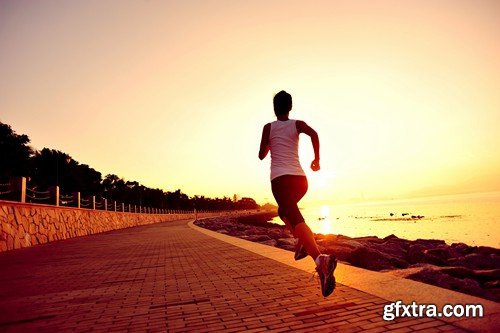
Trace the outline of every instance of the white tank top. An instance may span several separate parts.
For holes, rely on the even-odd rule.
[[[280,121],[278,120],[271,123],[270,130],[270,136],[271,168],[271,180],[283,175],[301,175],[306,176],[300,164],[298,152],[299,133],[297,131],[296,124],[296,120],[290,119],[286,121]]]

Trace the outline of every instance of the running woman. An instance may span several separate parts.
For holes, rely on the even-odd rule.
[[[271,152],[271,185],[272,191],[278,205],[278,214],[285,224],[297,239],[295,259],[298,260],[310,255],[316,263],[316,270],[320,278],[322,294],[325,297],[331,294],[335,288],[335,280],[333,273],[337,264],[336,258],[332,255],[321,254],[312,232],[306,223],[298,207],[298,203],[308,190],[308,184],[306,176],[300,164],[298,150],[299,134],[303,133],[310,136],[315,157],[310,166],[313,171],[320,170],[319,138],[315,130],[308,126],[304,121],[289,119],[289,113],[292,108],[292,96],[283,90],[275,95],[273,100],[274,110],[277,120],[267,124],[263,128],[259,154],[259,159],[262,160]]]

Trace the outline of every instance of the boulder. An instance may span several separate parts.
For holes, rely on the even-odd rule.
[[[267,234],[273,239],[277,240],[280,239],[288,238],[292,235],[290,233],[282,229],[270,229]]]
[[[269,235],[255,235],[254,238],[255,236],[255,241],[258,242],[264,242],[270,240],[271,240],[271,236],[270,238]]]
[[[415,244],[419,244],[424,246],[427,248],[435,248],[441,246],[446,245],[445,241],[443,240],[425,239],[418,239],[413,242]]]
[[[238,223],[256,226],[259,226],[268,228],[272,227],[281,226],[279,225],[274,223],[268,222],[270,221],[275,217],[278,215],[274,212],[268,212],[260,214],[247,216],[243,216],[239,217],[236,219]]]
[[[461,292],[478,296],[484,296],[486,293],[478,282],[471,279],[467,278],[462,279],[451,276],[445,273],[438,268],[424,267],[417,272],[408,275],[407,278],[419,281],[441,287]]]
[[[456,258],[452,258],[447,261],[449,266],[459,266],[468,268],[473,269],[494,269],[500,266],[500,257],[493,255],[483,255],[476,253],[472,253],[465,256]]]
[[[295,246],[295,238],[279,238],[277,241],[278,246]]]
[[[446,260],[442,259],[437,256],[427,252],[427,248],[423,245],[418,243],[413,245],[411,244],[406,257],[409,263],[414,264],[421,263],[425,263],[440,266],[446,265]]]
[[[454,257],[464,256],[464,255],[472,253],[474,250],[474,248],[463,243],[452,243],[450,247]]]
[[[350,258],[353,251],[353,249],[352,248],[338,245],[333,245],[325,248],[321,247],[320,248],[321,252],[327,254],[331,254],[335,256],[338,260],[342,261],[346,261],[348,262]]]
[[[261,242],[271,240],[271,239],[272,238],[267,235],[253,235],[249,236],[246,236],[246,239],[250,241],[259,242]]]
[[[394,240],[394,239],[398,240],[401,239],[396,236],[397,235],[392,234],[383,238],[384,241],[391,240],[391,239]]]
[[[370,244],[370,247],[375,249],[385,254],[396,257],[400,258],[404,258],[407,256],[408,248],[409,246],[403,242],[402,242],[398,240],[394,240],[390,239],[381,243]]]
[[[388,258],[391,264],[396,268],[407,268],[409,265],[409,263],[403,259],[402,259],[398,257],[389,256]]]
[[[475,250],[474,252],[479,254],[486,255],[490,255],[492,254],[496,256],[500,256],[500,249],[497,249],[492,247],[482,246],[478,246]]]
[[[500,280],[495,280],[493,281],[484,282],[483,287],[489,289],[493,289],[500,288]],[[500,296],[499,299],[500,301]]]
[[[260,244],[262,244],[275,247],[277,245],[277,241],[273,239],[271,239],[267,240],[259,241]]]
[[[340,246],[343,246],[348,247],[354,249],[359,247],[363,247],[365,245],[360,242],[351,239],[347,240],[340,240],[336,242],[334,242]]]
[[[278,247],[285,250],[293,252],[295,252],[295,246],[287,245],[283,245],[277,244],[277,248]]]
[[[424,254],[433,256],[443,260],[443,261],[453,257],[453,255],[449,247],[445,245],[446,246],[441,246],[434,248],[423,250]]]
[[[318,233],[314,234],[314,236],[316,241],[321,240],[323,240],[325,237],[325,235],[320,233]]]
[[[383,243],[384,241],[384,239],[381,239],[376,236],[366,236],[364,237],[359,237],[355,238],[356,241],[361,242],[379,243]]]
[[[355,266],[372,270],[378,271],[388,269],[394,269],[395,266],[388,256],[383,254],[379,251],[366,247],[361,247],[353,250],[347,259],[348,262]]]
[[[474,271],[470,269],[463,267],[440,267],[440,272],[442,272],[451,276],[462,279],[465,278],[470,278],[474,279],[475,275]]]
[[[407,261],[412,264],[422,263],[426,263],[434,265],[442,266],[442,265],[446,264],[446,260],[440,258],[432,254],[426,253],[427,248],[421,244],[414,244],[410,245],[406,256]]]
[[[473,276],[476,280],[481,281],[496,281],[500,280],[500,269],[493,269],[489,270],[473,270]]]
[[[238,237],[243,236],[246,234],[242,231],[234,230],[231,230],[229,234],[230,236],[234,236]]]
[[[245,225],[237,225],[235,226],[237,230],[241,231],[245,231],[249,229],[250,227],[251,229],[251,226]]]
[[[339,236],[333,235],[326,235],[322,237],[318,237],[318,235],[317,233],[315,238],[318,244],[320,244],[323,246],[327,247],[331,245],[337,244],[341,239],[345,239],[340,235]]]

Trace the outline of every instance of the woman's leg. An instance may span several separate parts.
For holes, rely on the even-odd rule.
[[[297,236],[293,227],[287,217],[284,216],[281,208],[278,207],[278,214],[280,218],[285,224],[289,231],[293,234],[294,238],[297,238]]]
[[[273,193],[279,206],[280,217],[286,221],[291,225],[293,231],[308,253],[314,260],[316,264],[316,269],[321,281],[320,285],[323,296],[325,297],[331,294],[335,288],[335,280],[333,273],[337,265],[337,261],[334,256],[330,255],[321,254],[315,241],[313,233],[304,221],[304,219],[298,208],[297,203],[307,191],[307,180],[305,177],[283,176],[277,178],[272,181],[272,187]]]
[[[303,222],[296,225],[294,229],[297,236],[309,255],[315,260],[321,254],[314,237],[314,235],[306,223]]]
[[[279,206],[279,214],[281,218],[299,241],[304,247],[309,255],[315,260],[320,253],[312,232],[305,222],[297,204],[307,191],[308,186],[306,178],[301,176],[287,176],[289,175],[276,178],[272,183],[272,187],[273,193]]]

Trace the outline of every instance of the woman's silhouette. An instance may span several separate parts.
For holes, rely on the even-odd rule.
[[[289,113],[292,108],[292,96],[283,90],[275,95],[273,100],[274,110],[277,120],[264,126],[260,145],[259,158],[264,159],[270,151],[271,155],[271,185],[273,194],[279,207],[277,213],[298,240],[296,248],[295,259],[298,260],[310,255],[316,263],[316,270],[320,276],[322,293],[325,297],[331,294],[335,287],[335,279],[333,275],[337,262],[334,256],[320,253],[312,232],[305,222],[297,204],[305,194],[308,188],[307,178],[300,164],[298,150],[299,133],[303,133],[310,136],[315,156],[310,166],[313,171],[320,170],[319,138],[317,132],[303,121],[289,119]]]

